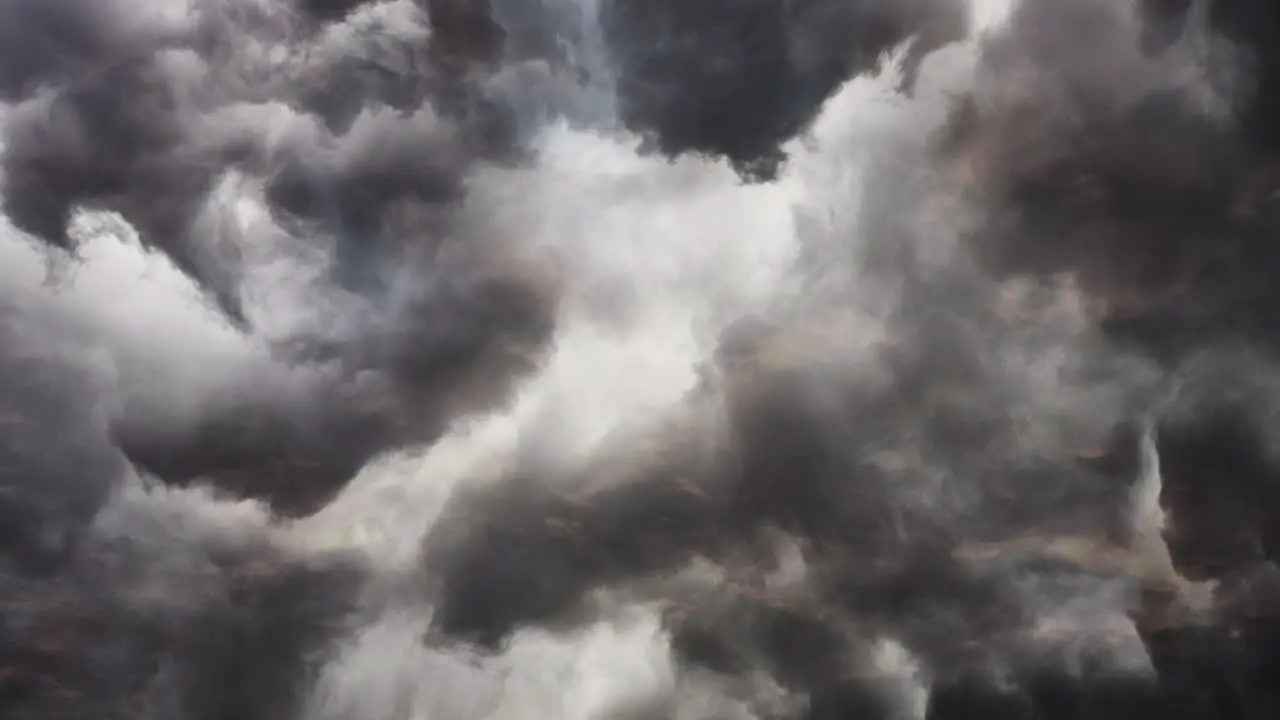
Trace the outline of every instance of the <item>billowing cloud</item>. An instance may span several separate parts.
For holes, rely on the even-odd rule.
[[[1274,714],[1277,472],[1273,264],[1272,17],[1262,3],[1049,1],[213,0],[16,0],[0,6],[0,361],[0,704],[10,718],[677,719],[1268,717]]]

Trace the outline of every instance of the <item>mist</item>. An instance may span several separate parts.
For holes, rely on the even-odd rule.
[[[1273,718],[1278,711],[1280,448],[1270,436],[1280,409],[1275,283],[1275,15],[1264,2],[1049,0],[182,0],[11,0],[0,5],[0,709],[10,718],[273,720],[692,720]]]

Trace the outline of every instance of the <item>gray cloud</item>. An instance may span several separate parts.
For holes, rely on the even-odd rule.
[[[1205,15],[1182,3],[1022,0],[989,36],[969,38],[968,4],[940,2],[410,2],[19,2],[0,5],[4,239],[0,399],[0,703],[13,718],[533,717],[614,718],[1253,718],[1273,715],[1276,468],[1270,230],[1269,35],[1213,3]],[[333,551],[335,527],[373,497],[372,524],[416,552]],[[643,655],[610,689],[572,685],[595,642],[594,666]],[[776,249],[753,233],[771,202],[796,216]],[[146,296],[155,279],[110,265],[111,252],[131,255],[182,291]],[[640,363],[609,365],[609,355],[679,355],[650,387]],[[62,287],[35,278],[42,253],[61,259]]]

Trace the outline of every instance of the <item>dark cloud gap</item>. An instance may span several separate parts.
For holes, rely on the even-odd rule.
[[[982,43],[978,87],[958,98],[926,161],[889,154],[863,198],[870,246],[839,257],[896,281],[884,323],[894,337],[854,364],[841,316],[854,291],[805,289],[811,304],[732,326],[699,386],[659,426],[611,437],[584,461],[549,466],[524,459],[452,494],[425,537],[411,587],[434,650],[498,652],[532,629],[569,636],[625,607],[659,603],[676,676],[754,688],[764,677],[803,703],[780,712],[741,692],[752,717],[804,720],[898,717],[915,691],[923,718],[1264,718],[1276,715],[1280,448],[1274,448],[1274,291],[1274,14],[1264,2],[1212,3],[1201,29],[1182,0],[1141,2],[1136,15],[1103,0],[1021,0],[1006,28]],[[272,222],[328,254],[325,288],[352,295],[369,314],[348,328],[267,339],[271,364],[300,385],[276,388],[265,372],[176,419],[119,401],[81,332],[14,288],[0,314],[0,706],[7,718],[305,718],[319,672],[358,627],[379,573],[372,559],[307,553],[273,539],[282,519],[314,516],[380,454],[434,444],[454,420],[510,403],[515,388],[554,348],[562,290],[555,276],[474,228],[472,180],[482,170],[535,167],[538,123],[573,114],[554,97],[532,118],[494,79],[518,66],[586,88],[601,62],[616,70],[619,121],[663,156],[714,156],[754,181],[773,181],[825,102],[851,77],[880,70],[888,54],[914,38],[901,69],[909,92],[926,56],[965,36],[967,6],[951,2],[602,0],[603,58],[588,57],[581,4],[451,0],[200,4],[192,17],[170,23],[127,2],[15,1],[0,5],[0,98],[4,98],[3,211],[16,228],[60,252],[77,249],[68,223],[82,209],[116,211],[202,290],[239,337],[259,341],[244,290],[253,240],[203,223],[217,185],[232,174],[251,179]],[[1253,74],[1225,117],[1210,110],[1177,64],[1191,32],[1222,38]],[[919,206],[952,193],[980,209],[981,221],[944,269],[912,255]],[[920,665],[928,687],[908,691],[882,660],[889,640]],[[1158,469],[1165,527],[1155,532],[1135,519],[1146,484]],[[1064,275],[1078,283],[1084,308],[1057,309]],[[262,500],[270,512],[222,517],[233,499]],[[1207,608],[1194,606],[1190,586],[1208,579]],[[1124,666],[1141,655],[1151,673]]]

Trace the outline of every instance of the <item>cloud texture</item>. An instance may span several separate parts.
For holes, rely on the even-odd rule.
[[[1268,718],[1276,715],[1280,452],[1272,439],[1280,400],[1275,313],[1276,16],[1265,2],[1062,0],[523,0],[11,0],[0,4],[0,702],[11,718],[766,720],[1030,718]]]

